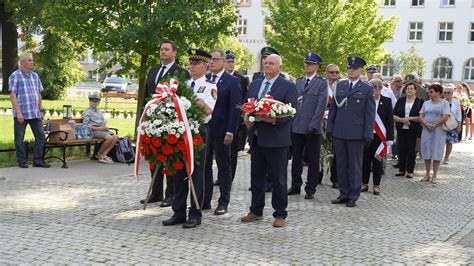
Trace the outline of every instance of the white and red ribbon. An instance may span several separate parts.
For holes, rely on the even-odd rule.
[[[381,143],[377,149],[376,151],[376,155],[380,156],[381,158],[385,157],[388,152],[388,146],[390,145],[391,141],[387,141],[386,136],[386,129],[378,113],[376,113],[375,118],[375,120],[374,129],[378,137],[381,141]]]
[[[137,129],[137,135],[138,137],[136,145],[136,153],[134,168],[134,175],[138,180],[138,173],[141,155],[142,131],[142,123],[146,115],[146,111],[150,109],[152,105],[158,102],[162,101],[168,97],[172,97],[174,105],[179,121],[184,123],[185,130],[183,134],[184,141],[186,149],[185,160],[186,167],[188,176],[192,175],[194,168],[194,162],[193,143],[192,132],[190,128],[187,116],[186,111],[180,98],[175,94],[179,84],[178,80],[171,79],[170,81],[171,85],[165,82],[157,85],[155,92],[157,93],[152,95],[152,99],[146,104],[142,114],[140,118],[139,125]]]

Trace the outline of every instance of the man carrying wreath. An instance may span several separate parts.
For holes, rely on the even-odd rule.
[[[193,140],[208,142],[207,124],[211,118],[211,114],[215,104],[217,95],[217,88],[215,84],[207,80],[205,76],[209,60],[212,56],[204,51],[191,48],[188,52],[190,65],[189,70],[191,77],[187,84],[194,92],[198,99],[197,103],[204,111],[206,115],[205,121],[205,125],[200,128],[200,132],[201,138]],[[175,195],[172,204],[172,209],[174,213],[172,217],[162,222],[164,226],[183,224],[183,228],[194,228],[200,224],[202,215],[201,206],[196,206],[194,200],[191,199],[191,207],[188,214],[188,219],[186,219],[187,200],[189,193],[189,185],[186,170],[182,169],[173,176],[175,191]],[[206,152],[207,148],[204,148],[196,155],[200,163],[195,165],[192,175],[192,179],[197,199],[200,205],[202,205],[203,199],[204,173],[206,162]]]
[[[268,176],[273,178],[272,205],[275,211],[273,214],[274,219],[273,227],[283,227],[286,223],[288,199],[287,192],[287,174],[288,156],[289,148],[292,143],[291,136],[291,127],[292,121],[291,117],[279,118],[263,116],[257,122],[250,122],[246,114],[244,121],[250,130],[249,138],[253,138],[251,150],[251,185],[252,197],[250,211],[247,215],[241,218],[241,222],[253,222],[263,219],[263,211],[265,203],[265,177],[268,170]],[[286,80],[280,76],[282,65],[282,60],[279,55],[273,54],[265,58],[264,63],[264,78],[253,81],[250,85],[246,99],[260,99],[270,94],[276,101],[296,106],[296,89],[294,83]]]

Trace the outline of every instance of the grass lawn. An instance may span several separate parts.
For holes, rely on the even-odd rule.
[[[12,116],[0,115],[0,148],[6,149],[10,148],[14,148],[14,139],[13,120]],[[115,118],[113,119],[107,119],[107,126],[119,129],[119,136],[133,136],[134,132],[135,119],[121,119]],[[4,167],[8,167],[16,165],[16,160],[14,152],[0,152],[0,168]],[[82,147],[72,147],[68,149],[68,155],[71,159],[75,159],[82,158],[85,154],[85,149]],[[34,141],[33,133],[28,125],[25,136],[25,141],[30,139],[31,145],[32,150]],[[55,154],[60,154],[60,149],[53,149]],[[32,152],[30,152],[29,160],[33,159],[32,158]]]
[[[72,109],[86,109],[89,105],[88,96],[78,97],[73,97],[69,96],[62,100],[53,100],[55,101],[47,100],[43,100],[43,108],[47,110],[52,109],[62,109],[64,105],[72,105]],[[118,111],[132,111],[136,113],[137,101],[132,99],[127,99],[113,98],[109,104],[108,102],[108,109],[111,110],[115,109]],[[10,109],[11,107],[10,95],[0,95],[0,108],[5,108]],[[105,108],[105,103],[103,100],[100,104],[100,108]]]

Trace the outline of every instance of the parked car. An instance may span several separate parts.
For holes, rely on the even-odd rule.
[[[130,92],[133,90],[131,88],[132,82],[126,78],[114,76],[112,76],[105,79],[101,87],[101,92],[114,92],[125,93]]]

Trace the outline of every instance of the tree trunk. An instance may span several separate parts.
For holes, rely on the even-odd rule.
[[[146,54],[142,54],[141,57],[140,68],[139,77],[138,98],[136,116],[134,135],[136,140],[137,138],[137,129],[139,124],[139,120],[143,109],[145,98],[149,96],[145,94],[146,70],[146,67],[148,55]]]
[[[12,14],[5,10],[5,5],[2,0],[0,3],[0,21],[2,29],[0,38],[2,38],[2,59],[2,69],[3,81],[2,94],[8,94],[8,79],[12,72],[18,68],[17,57],[18,59],[18,46],[17,44],[18,36],[15,24],[10,21]]]

